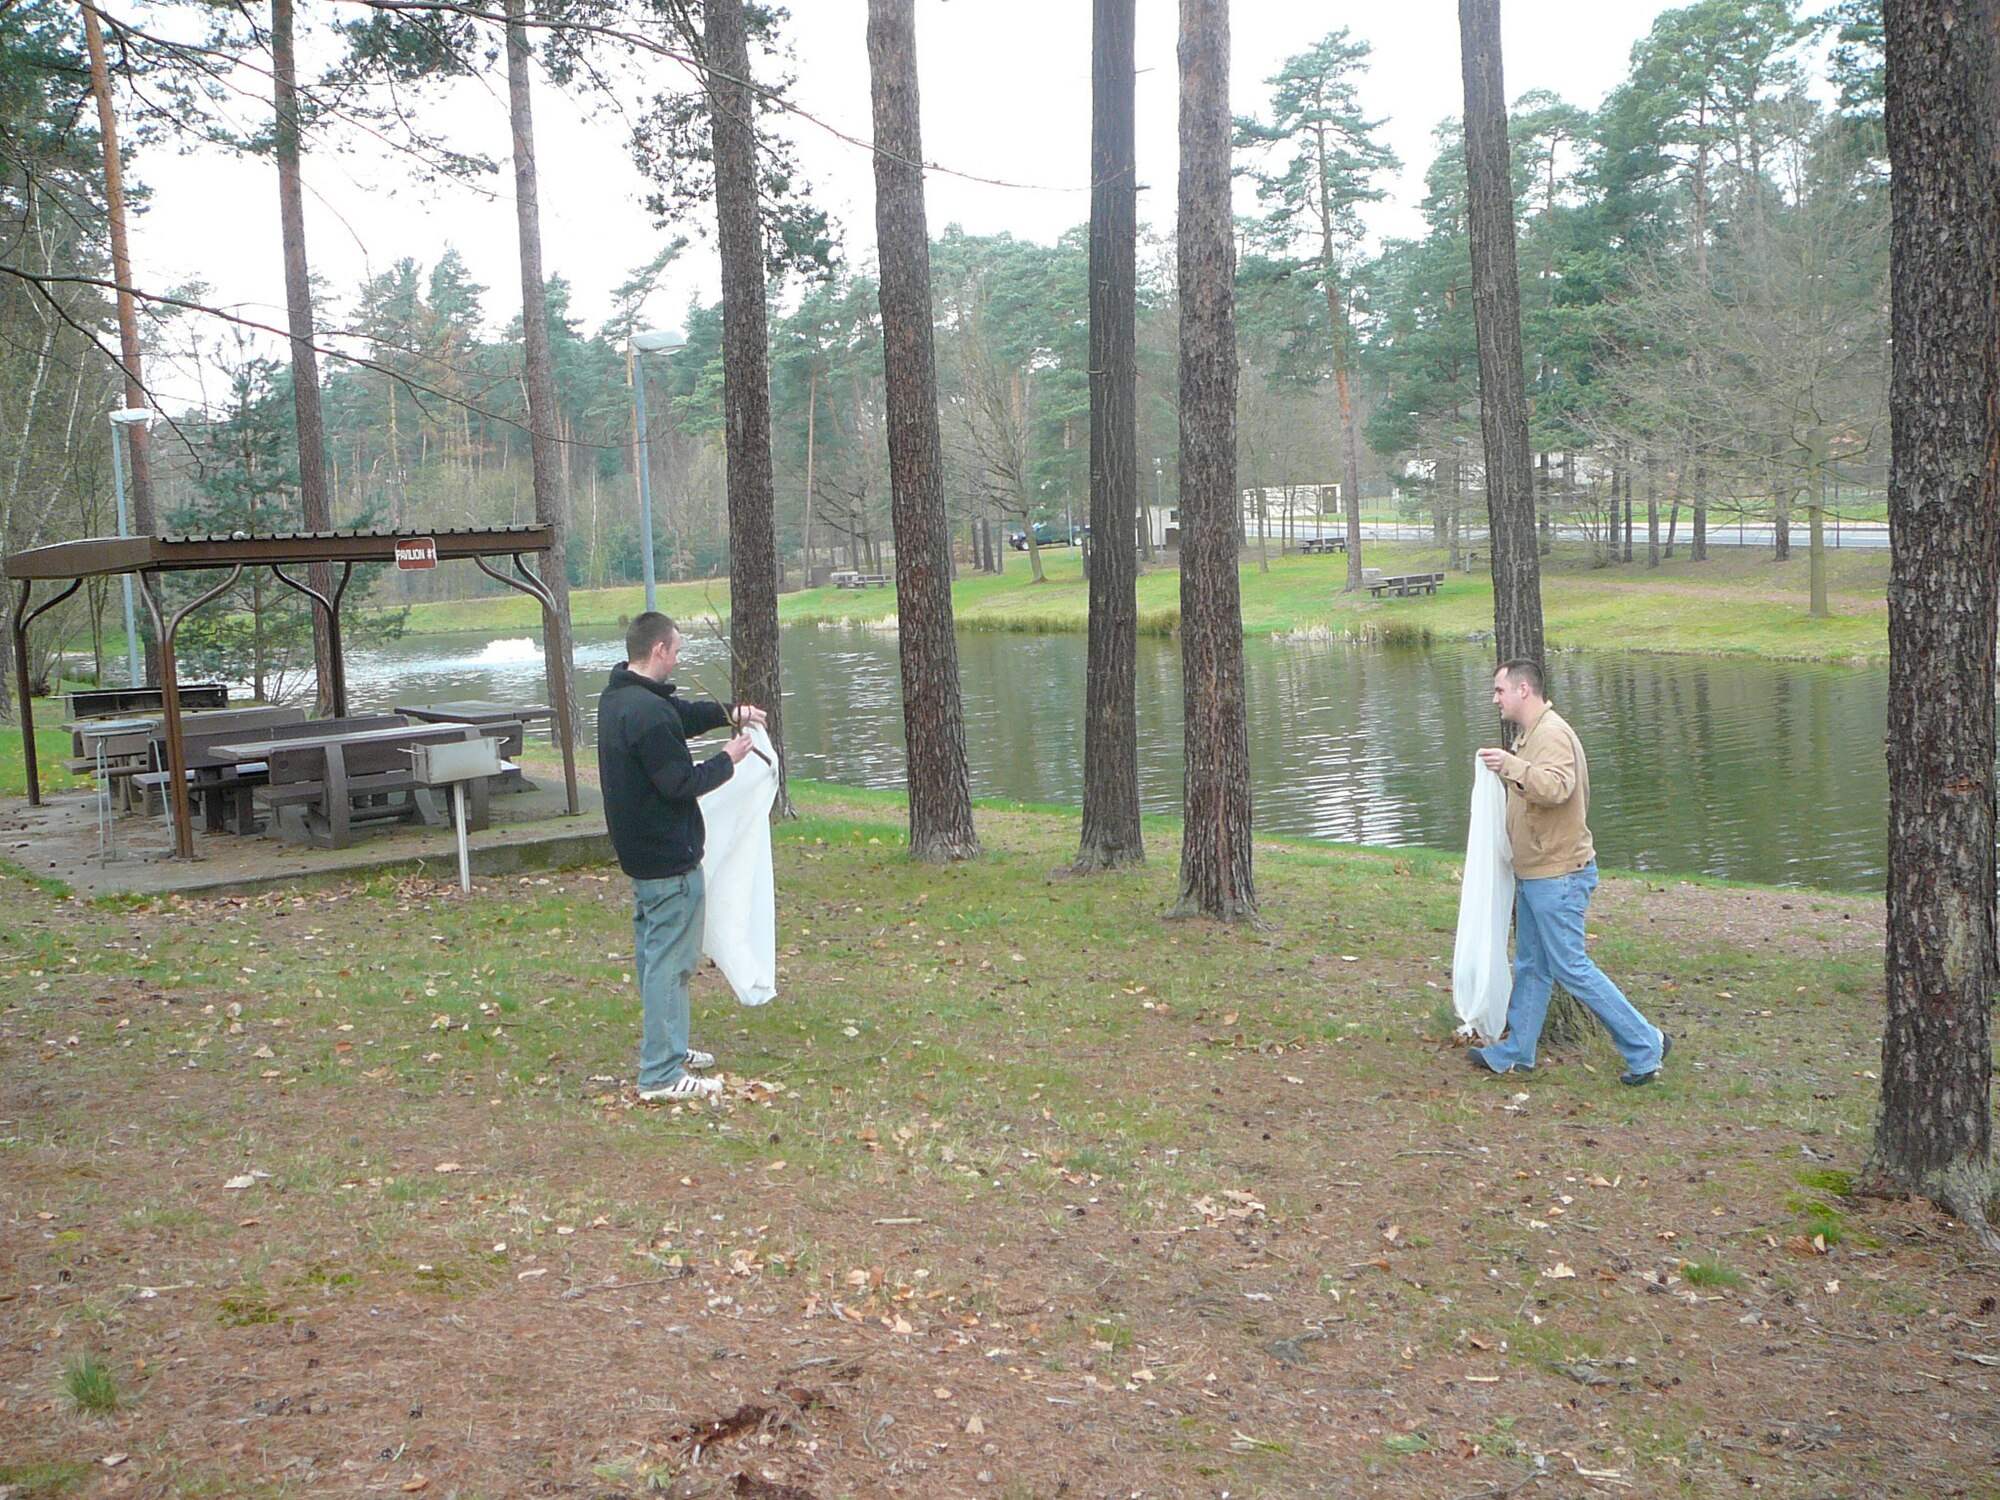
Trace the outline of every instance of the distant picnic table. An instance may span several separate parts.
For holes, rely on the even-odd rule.
[[[1440,571],[1401,575],[1388,575],[1369,581],[1368,588],[1372,597],[1406,597],[1417,594],[1433,595],[1445,580],[1445,574]]]
[[[892,579],[886,574],[865,573],[849,570],[841,570],[831,574],[831,580],[837,589],[862,589],[870,587],[890,587]]]
[[[160,687],[130,687],[77,689],[65,695],[69,717],[75,720],[104,716],[121,716],[164,712],[164,694]],[[226,684],[217,682],[179,684],[178,699],[183,710],[227,708],[229,691]]]
[[[1308,538],[1303,541],[1300,551],[1309,555],[1345,553],[1347,549],[1347,539],[1341,535],[1328,535]]]

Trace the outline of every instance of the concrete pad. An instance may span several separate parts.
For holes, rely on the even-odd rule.
[[[177,860],[165,818],[124,812],[115,817],[116,858],[102,860],[95,792],[52,794],[39,809],[17,799],[0,803],[0,856],[37,878],[58,881],[79,895],[236,894],[303,882],[368,878],[380,874],[420,874],[442,879],[458,878],[455,829],[402,823],[368,830],[352,847],[338,851],[284,845],[272,834],[246,836],[202,831],[197,813],[194,861]],[[579,786],[580,815],[568,817],[560,769],[531,768],[536,789],[491,797],[491,827],[467,835],[474,880],[526,871],[615,862],[596,787]]]

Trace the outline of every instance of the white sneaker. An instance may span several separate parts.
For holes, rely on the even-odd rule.
[[[679,1078],[660,1088],[639,1090],[639,1099],[644,1102],[679,1102],[719,1098],[723,1091],[723,1084],[718,1080],[699,1077],[684,1072]]]
[[[691,1070],[706,1071],[715,1067],[716,1057],[711,1053],[690,1047],[685,1054],[684,1065]]]

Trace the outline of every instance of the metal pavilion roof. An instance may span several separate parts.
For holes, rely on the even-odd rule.
[[[5,576],[17,580],[65,580],[131,572],[154,573],[226,567],[318,563],[394,562],[396,544],[422,535],[435,541],[438,561],[547,552],[553,544],[551,528],[538,525],[436,530],[369,530],[263,533],[230,532],[199,535],[93,538],[53,544],[14,553],[4,560]]]

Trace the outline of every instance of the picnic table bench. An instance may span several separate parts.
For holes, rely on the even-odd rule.
[[[1310,537],[1302,542],[1301,552],[1310,555],[1345,553],[1347,549],[1347,540],[1345,536],[1337,535]]]
[[[518,720],[484,725],[449,723],[387,727],[307,738],[235,742],[213,746],[214,753],[243,762],[264,761],[268,780],[262,794],[282,841],[333,849],[350,847],[359,829],[378,824],[418,819],[438,827],[449,819],[441,798],[414,778],[409,751],[413,745],[483,738],[499,739],[503,757],[520,750],[524,726]],[[488,824],[488,781],[481,779],[466,784],[468,827],[481,829]]]
[[[1434,594],[1445,579],[1444,573],[1419,573],[1402,575],[1389,575],[1369,581],[1368,587],[1372,597],[1406,597],[1416,594]]]
[[[864,589],[870,587],[890,587],[893,580],[886,574],[863,573],[852,571],[838,571],[831,575],[834,586],[841,589]]]

